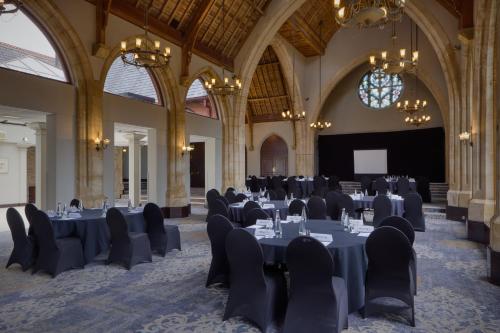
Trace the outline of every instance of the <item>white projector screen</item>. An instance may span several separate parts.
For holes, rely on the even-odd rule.
[[[354,174],[387,174],[387,149],[381,150],[354,150]]]

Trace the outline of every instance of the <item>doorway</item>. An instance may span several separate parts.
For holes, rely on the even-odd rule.
[[[288,148],[286,142],[279,136],[273,134],[266,139],[263,143],[261,147],[260,155],[261,159],[261,176],[270,176],[281,175],[286,176],[288,173]]]

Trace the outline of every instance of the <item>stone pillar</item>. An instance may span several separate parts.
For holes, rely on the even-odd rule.
[[[315,171],[314,163],[315,157],[314,153],[315,149],[315,132],[309,127],[309,123],[307,119],[296,123],[296,136],[297,140],[296,153],[296,175],[314,175],[314,169]]]
[[[20,168],[19,173],[20,174],[18,187],[19,189],[19,198],[15,202],[24,204],[28,202],[28,196],[27,192],[28,188],[28,184],[27,177],[28,179],[27,162],[27,150],[30,145],[22,143],[17,144],[19,156],[19,164]]]
[[[227,97],[225,102],[226,110],[226,120],[223,126],[223,181],[222,188],[225,189],[228,187],[243,188],[245,187],[245,131],[244,115],[247,109],[241,110],[243,117],[235,112],[234,111],[234,104],[242,104],[242,96],[237,96],[231,101]]]
[[[469,205],[467,230],[469,239],[484,243],[489,243],[489,231],[490,223],[494,213],[495,205],[495,185],[493,181],[495,164],[494,158],[495,144],[495,130],[493,97],[494,97],[493,81],[494,47],[492,40],[494,36],[496,12],[496,0],[480,0],[475,2],[475,22],[482,22],[475,26],[474,39],[474,76],[472,82],[472,102],[473,108],[472,133],[473,148],[472,152],[473,166],[472,189],[472,198]]]
[[[134,133],[126,134],[129,144],[128,148],[129,150],[129,178],[129,198],[131,201],[133,206],[138,206],[140,202],[141,196],[141,145],[140,140],[146,136]]]
[[[158,165],[158,144],[157,133],[155,129],[148,129],[147,155],[148,160],[147,167],[148,165],[147,176],[148,202],[158,202]]]
[[[29,127],[35,131],[36,141],[36,151],[35,155],[36,163],[35,161],[36,167],[35,177],[36,181],[36,198],[35,203],[38,208],[45,210],[49,208],[46,205],[47,199],[47,195],[46,191],[47,185],[47,163],[46,159],[47,151],[47,137],[46,124],[41,122],[29,124]]]
[[[123,193],[123,188],[124,190],[123,183],[123,147],[114,147],[114,171],[115,169],[114,176],[114,197],[115,199],[119,199]]]

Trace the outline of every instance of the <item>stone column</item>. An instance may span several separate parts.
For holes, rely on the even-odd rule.
[[[309,123],[307,119],[296,123],[296,130],[297,143],[296,150],[296,175],[314,175],[314,169],[315,171],[314,162],[315,158],[314,154],[315,148],[315,132],[309,127]]]
[[[148,160],[147,167],[148,165],[147,176],[148,201],[157,203],[158,199],[158,155],[158,146],[157,131],[154,129],[148,129],[147,156]]]
[[[140,171],[141,163],[141,145],[140,140],[145,137],[144,135],[135,133],[126,134],[129,144],[128,148],[129,150],[129,198],[131,201],[133,206],[138,206],[140,202],[141,196],[141,169]]]
[[[115,180],[114,181],[114,198],[116,199],[120,198],[123,193],[123,147],[114,147],[114,170],[115,168],[114,176]]]
[[[17,144],[19,156],[19,164],[20,168],[19,173],[20,174],[18,187],[19,189],[19,199],[15,202],[24,204],[28,202],[28,196],[27,192],[28,188],[27,176],[28,178],[27,165],[27,150],[30,145],[22,143]]]
[[[35,174],[36,184],[36,190],[35,194],[36,198],[35,203],[38,208],[45,210],[49,208],[46,205],[47,199],[46,195],[47,177],[47,163],[46,159],[47,151],[47,137],[46,124],[41,122],[29,124],[29,127],[35,131],[36,141],[36,149],[35,158],[36,170]]]

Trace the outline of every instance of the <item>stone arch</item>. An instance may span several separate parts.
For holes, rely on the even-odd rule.
[[[289,167],[288,164],[289,146],[285,140],[279,135],[275,133],[271,133],[259,144],[260,148],[260,173],[263,177],[269,175],[269,172],[263,171],[271,166],[271,174],[273,175],[277,172],[281,174],[280,172],[274,169],[276,168],[284,173],[282,173],[284,175],[287,175]]]

